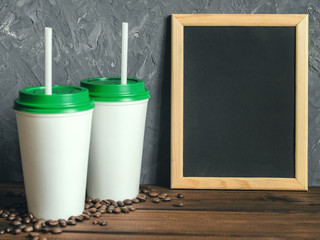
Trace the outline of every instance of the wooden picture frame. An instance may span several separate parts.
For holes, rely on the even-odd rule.
[[[172,71],[171,76],[172,80],[171,121],[171,188],[200,189],[227,189],[260,190],[300,190],[304,191],[308,189],[308,15],[296,14],[289,15],[275,14],[277,15],[263,14],[259,15],[253,14],[174,14],[171,19],[172,23]],[[184,26],[292,26],[296,28],[296,51],[295,72],[296,76],[295,103],[295,178],[268,178],[246,177],[242,178],[236,177],[183,177],[183,123],[184,73]]]

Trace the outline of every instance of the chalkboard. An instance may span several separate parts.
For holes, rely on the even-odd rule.
[[[306,131],[306,122],[302,123],[304,130],[301,130],[301,122],[297,120],[297,116],[306,115],[307,111],[301,111],[297,107],[297,100],[304,99],[305,106],[307,96],[300,91],[302,84],[304,89],[308,79],[305,75],[299,79],[301,68],[296,59],[302,55],[296,44],[301,44],[301,38],[297,39],[301,31],[296,24],[274,24],[256,25],[249,22],[239,26],[231,24],[220,25],[213,21],[212,25],[204,24],[185,24],[179,36],[183,42],[179,60],[184,64],[181,70],[182,86],[178,89],[183,93],[179,103],[182,116],[177,117],[182,119],[181,153],[182,161],[178,185],[173,187],[210,188],[261,189],[292,189],[305,190],[308,185],[299,181],[297,172],[301,172],[297,159],[306,165],[307,159],[307,154],[301,156],[299,149],[304,149],[307,143],[306,139],[302,142],[297,139],[298,131]],[[177,33],[174,21],[185,22],[185,15],[174,15],[178,16],[173,22],[173,36]],[[176,106],[174,102],[180,94],[174,92],[175,87],[173,81],[173,110]],[[174,116],[177,111],[173,111],[173,141],[176,141],[174,121]],[[295,15],[299,24],[306,15]],[[172,71],[176,70],[177,62],[172,54],[173,63]],[[189,186],[184,186],[183,179],[187,182],[191,180]],[[289,186],[287,181],[295,181],[295,184]],[[270,15],[272,19],[282,15]],[[171,174],[176,174],[176,168]],[[256,184],[260,180],[262,185]],[[255,18],[260,15],[251,15]],[[171,158],[176,158],[174,153]],[[196,15],[191,16],[194,20]],[[253,180],[256,185],[252,185]]]

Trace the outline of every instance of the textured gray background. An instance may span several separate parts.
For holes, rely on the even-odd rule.
[[[64,85],[79,85],[79,81],[84,78],[104,76],[120,76],[120,42],[121,22],[129,21],[129,37],[128,76],[144,79],[152,97],[150,101],[148,111],[141,181],[146,183],[169,184],[170,178],[170,53],[170,15],[174,13],[270,13],[274,14],[295,13],[309,14],[310,24],[309,39],[309,186],[320,186],[320,75],[320,1],[294,1],[288,0],[260,1],[238,0],[230,1],[188,0],[184,1],[180,0],[121,1],[71,0],[66,1],[58,0],[17,0],[11,1],[7,0],[0,3],[0,156],[0,181],[22,181],[22,174],[15,115],[12,107],[14,99],[17,97],[19,89],[43,84],[44,76],[44,26],[53,27],[53,78],[55,84]]]

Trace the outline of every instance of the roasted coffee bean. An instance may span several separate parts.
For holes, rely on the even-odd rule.
[[[3,209],[0,209],[0,216],[3,212]]]
[[[115,207],[117,208],[114,208],[113,213],[118,214],[122,211],[121,210],[119,207]]]
[[[91,223],[94,225],[100,224],[99,223],[99,221],[97,220],[95,220]]]
[[[89,209],[89,212],[93,213],[97,212],[97,209],[93,207]]]
[[[68,220],[67,223],[69,225],[76,225],[76,221],[74,220]]]
[[[107,200],[103,200],[102,199],[101,204],[106,205],[110,205],[110,202]]]
[[[145,194],[138,194],[137,196],[137,200],[138,198],[140,202],[142,202],[146,201],[147,197]]]
[[[33,224],[35,225],[33,226],[35,231],[40,231],[42,227],[42,222],[39,222],[39,221]]]
[[[141,187],[141,192],[143,193],[147,193],[151,192],[151,189],[145,187]]]
[[[99,224],[102,226],[106,226],[107,225],[107,221],[106,220],[103,220],[99,221]]]
[[[6,218],[10,215],[8,214],[4,212],[4,213],[1,214],[1,217]]]
[[[42,232],[47,233],[51,232],[50,231],[50,228],[46,227],[44,227],[43,229],[42,227]]]
[[[167,202],[171,201],[171,198],[169,197],[165,197],[163,200],[163,202]]]
[[[135,211],[137,209],[133,206],[128,206],[128,209],[131,211]]]
[[[13,230],[13,228],[9,227],[10,228],[6,228],[6,232],[9,233],[11,233]]]
[[[81,216],[83,217],[83,220],[89,220],[90,218],[90,216],[86,214],[82,214]]]
[[[34,237],[38,237],[39,235],[39,233],[35,232],[30,232],[28,235],[28,237],[33,238]]]
[[[28,226],[26,224],[22,224],[16,227],[19,228],[22,230],[26,227]]]
[[[16,216],[15,220],[18,221],[20,221],[21,223],[22,219],[22,218],[18,216]]]
[[[125,213],[129,213],[129,209],[126,207],[121,207],[120,210],[121,208],[121,212]]]
[[[122,207],[126,204],[122,201],[118,201],[117,203],[119,207]]]
[[[88,197],[85,199],[86,204],[87,203],[90,203],[94,200],[92,198]]]
[[[95,203],[100,202],[100,200],[101,199],[97,198],[92,201]]]
[[[160,193],[158,197],[161,199],[163,199],[167,197],[169,195],[166,193]]]
[[[52,233],[54,234],[58,234],[62,233],[62,229],[58,227],[56,227],[52,229]]]
[[[90,204],[86,203],[85,202],[84,208],[87,209],[90,207]]]
[[[98,203],[95,203],[94,207],[98,209],[102,204],[100,202],[96,202]]]
[[[21,234],[22,230],[19,228],[17,228],[13,230],[13,233],[16,235]]]
[[[58,220],[60,227],[66,227],[67,225],[67,221],[64,219],[60,219]]]
[[[76,220],[76,216],[73,216],[69,217],[68,221],[69,220]]]
[[[25,232],[32,232],[34,230],[32,226],[27,226],[23,229],[24,231]]]
[[[16,220],[12,222],[11,221],[11,225],[16,226],[21,225],[21,222],[17,220]]]
[[[49,226],[58,226],[59,224],[59,222],[55,220],[48,220],[47,223]]]
[[[133,200],[132,198],[132,203],[139,203],[140,202],[139,199],[135,198]]]
[[[29,213],[28,216],[31,220],[35,217],[34,216],[32,213]]]
[[[157,197],[159,194],[160,193],[154,192],[150,192],[148,193],[150,197]]]
[[[118,208],[116,207],[120,207],[119,206],[117,202],[112,202],[111,204],[115,207]]]
[[[34,223],[38,221],[38,219],[36,218],[34,218],[30,220],[32,221],[30,222]]]
[[[153,198],[152,201],[154,203],[159,203],[160,201],[160,199],[158,198]]]
[[[47,238],[45,237],[40,237],[39,240],[47,240]]]
[[[110,205],[107,209],[107,213],[112,213],[115,208],[113,205]]]
[[[5,230],[0,230],[0,235],[1,235],[5,234]]]
[[[85,210],[84,209],[83,214],[85,214],[89,216],[92,214],[87,210]]]
[[[81,215],[76,217],[76,221],[81,222],[83,221],[83,217]]]
[[[128,199],[125,199],[124,202],[125,205],[132,205],[132,200]]]
[[[106,213],[106,208],[100,208],[99,207],[98,212],[102,213]]]
[[[174,203],[173,206],[178,207],[183,207],[185,205],[182,203]]]
[[[40,237],[38,236],[34,237],[33,236],[32,240],[40,240]],[[42,239],[43,239],[43,238],[42,237]]]
[[[17,217],[9,215],[7,219],[10,221],[12,221]]]
[[[31,221],[32,220],[28,217],[25,217],[23,220],[24,223],[29,224]]]
[[[96,218],[98,218],[102,216],[102,213],[100,212],[96,212],[96,214],[95,212],[93,216]]]
[[[184,198],[184,195],[182,193],[178,193],[177,196],[177,198]]]

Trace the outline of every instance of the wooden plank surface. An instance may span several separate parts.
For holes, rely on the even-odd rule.
[[[167,203],[161,202],[157,204],[151,202],[149,197],[145,203],[135,204],[137,211],[126,214],[104,214],[102,218],[108,221],[108,226],[100,226],[92,225],[93,219],[80,223],[75,226],[69,226],[63,229],[63,233],[59,235],[47,234],[40,234],[48,239],[175,239],[320,239],[320,188],[310,188],[309,192],[281,191],[228,191],[206,190],[171,190],[167,188],[155,186],[147,186],[158,192],[167,192],[173,201]],[[24,201],[22,184],[0,183],[0,202],[2,206]],[[26,239],[26,234],[24,233],[18,236],[7,234],[0,236],[0,239]],[[0,229],[6,228],[8,224],[7,220],[0,218]],[[185,197],[179,201],[175,196],[179,191],[183,193]],[[180,208],[172,206],[176,202],[183,202],[184,206]]]

